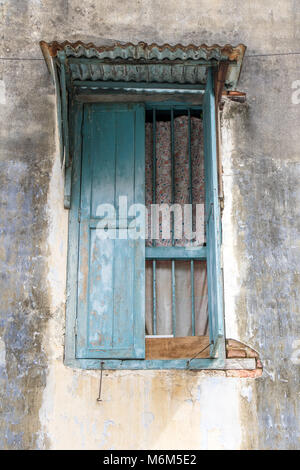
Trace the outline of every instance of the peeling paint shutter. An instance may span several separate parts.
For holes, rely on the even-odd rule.
[[[145,352],[145,295],[144,291],[145,249],[145,239],[131,239],[131,234],[133,223],[124,219],[125,214],[119,214],[119,196],[127,196],[128,209],[132,203],[144,203],[145,145],[144,141],[145,125],[145,114],[143,105],[115,105],[91,104],[85,106],[83,132],[82,176],[81,187],[79,257],[77,315],[76,358],[145,358]],[[109,204],[116,209],[116,220],[109,208],[106,216],[107,228],[99,227],[102,204]]]
[[[217,164],[216,141],[215,103],[213,87],[212,72],[209,70],[207,84],[204,98],[203,115],[204,130],[205,176],[206,198],[205,206],[206,218],[207,258],[208,294],[208,303],[209,323],[210,341],[213,343],[211,347],[211,355],[214,357],[222,351],[221,346],[224,345],[224,331],[223,308],[222,285],[221,262],[221,225],[218,192],[218,179]]]

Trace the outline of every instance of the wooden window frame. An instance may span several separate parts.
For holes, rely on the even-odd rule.
[[[212,333],[213,322],[210,315],[209,321],[210,329],[210,358],[196,358],[191,353],[191,358],[177,359],[76,359],[76,346],[77,324],[76,320],[77,304],[77,277],[79,234],[78,214],[80,193],[81,171],[82,133],[83,102],[74,100],[70,103],[69,114],[69,124],[70,152],[72,156],[72,173],[71,182],[72,186],[71,197],[71,206],[69,214],[69,228],[67,278],[66,325],[64,364],[73,368],[92,369],[127,369],[136,370],[159,369],[224,369],[226,360],[225,355],[225,341],[223,312],[222,277],[220,262],[221,226],[218,190],[217,154],[216,145],[216,127],[215,106],[213,73],[211,68],[208,72],[208,77],[205,94],[207,100],[206,105],[209,109],[209,121],[206,126],[205,145],[205,162],[209,153],[212,160],[211,165],[214,182],[213,193],[213,207],[211,211],[206,208],[206,221],[213,214],[218,231],[217,250],[218,277],[216,281],[217,303],[217,315],[214,314],[215,329],[216,333]],[[211,293],[209,293],[209,305],[212,304]],[[205,175],[207,169],[205,164]],[[211,342],[212,336],[214,340]]]

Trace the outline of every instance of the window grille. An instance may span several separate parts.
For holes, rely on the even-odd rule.
[[[146,203],[149,215],[148,228],[148,238],[146,245],[146,335],[157,336],[191,336],[207,334],[207,298],[206,253],[204,214],[205,191],[204,182],[204,163],[202,121],[202,108],[198,106],[190,106],[154,104],[146,107]],[[163,239],[163,221],[156,225],[155,211],[149,206],[164,203],[171,205],[180,204],[182,211],[181,229],[183,233],[181,239],[176,238],[176,224],[174,211],[169,212],[171,220],[170,239]],[[194,233],[197,228],[197,240],[189,240],[185,237],[186,231],[184,214],[185,210],[184,204],[189,204],[191,217],[190,226]],[[202,217],[201,221],[196,210],[197,205]]]

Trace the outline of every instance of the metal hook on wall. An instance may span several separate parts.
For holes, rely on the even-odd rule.
[[[99,393],[97,398],[97,402],[101,402],[102,401],[101,396],[102,386],[102,382],[103,370],[104,362],[101,362],[101,369],[100,378],[99,389]]]

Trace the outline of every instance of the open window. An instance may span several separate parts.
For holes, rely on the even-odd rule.
[[[146,106],[146,159],[145,198],[148,211],[148,238],[146,242],[146,358],[165,359],[188,358],[201,350],[208,334],[208,317],[206,251],[204,220],[205,188],[204,173],[203,114],[201,106],[190,106],[182,104],[171,105],[161,103]],[[207,346],[203,354],[208,357],[209,351]]]
[[[216,100],[224,86],[233,87],[237,79],[244,48],[230,48],[183,47],[132,45],[97,48],[91,46],[43,43],[42,47],[56,83],[62,154],[62,161],[66,172],[65,205],[70,208],[69,225],[68,288],[67,302],[66,363],[77,367],[92,368],[130,368],[134,369],[161,368],[223,368],[225,359],[225,343],[223,311],[221,257],[221,224],[218,191],[218,172],[216,140]]]

